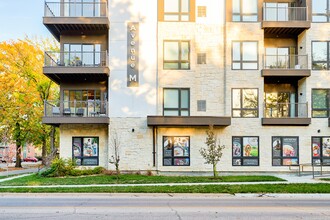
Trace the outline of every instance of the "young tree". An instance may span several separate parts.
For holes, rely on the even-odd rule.
[[[218,176],[217,167],[218,162],[220,161],[223,153],[222,154],[222,150],[226,147],[224,145],[222,146],[220,145],[216,135],[215,136],[214,130],[212,125],[210,125],[208,130],[206,132],[207,135],[205,143],[207,146],[206,148],[202,148],[200,149],[200,153],[205,160],[205,163],[208,164],[212,164],[213,168],[213,173],[214,177],[217,177]]]
[[[114,131],[114,133],[111,139],[111,146],[112,154],[110,160],[109,158],[109,163],[112,164],[116,165],[115,166],[117,178],[117,180],[119,179],[120,171],[119,167],[120,157],[120,148],[121,144],[120,139],[116,131]]]

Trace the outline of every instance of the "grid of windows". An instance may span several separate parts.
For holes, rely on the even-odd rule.
[[[312,44],[312,69],[315,70],[329,70],[330,64],[330,41],[313,41]]]
[[[164,41],[164,53],[163,58],[164,56],[163,64],[163,68],[166,69],[183,69],[185,70],[190,69],[190,42],[188,41]]]
[[[233,0],[232,5],[233,6],[232,11],[232,19],[235,23],[235,21],[240,22],[256,22],[258,19],[258,0]]]
[[[197,16],[200,17],[206,17],[207,9],[207,7],[205,6],[198,6],[197,9]]]
[[[79,166],[97,166],[99,163],[99,138],[97,137],[73,137],[72,154],[72,158],[77,162],[75,163]]]
[[[197,56],[197,64],[206,64],[206,53],[198,53]]]
[[[163,139],[163,165],[166,166],[190,166],[190,137],[186,136],[164,136]]]
[[[312,0],[312,6],[313,4],[312,11],[312,21],[315,22],[330,22],[330,0]]]
[[[259,166],[259,137],[233,137],[232,140],[232,162],[233,166]]]
[[[164,90],[163,111],[163,115],[166,116],[189,116],[190,114],[190,97],[189,99],[190,94],[189,89],[183,88],[165,88]]]
[[[258,89],[232,89],[232,117],[238,117],[251,118],[258,117]]]
[[[329,99],[330,95],[330,89],[312,89],[312,117],[317,118],[328,118],[330,115],[329,113],[330,111]]]
[[[275,166],[283,166],[298,165],[299,163],[299,141],[298,137],[272,137],[272,165]]]
[[[235,70],[257,70],[258,68],[258,42],[252,41],[243,41],[245,42],[239,41],[233,41],[232,44],[232,69]]]

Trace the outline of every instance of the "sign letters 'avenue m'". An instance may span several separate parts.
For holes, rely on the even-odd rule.
[[[139,23],[137,22],[129,22],[127,25],[127,77],[127,86],[130,87],[138,87],[139,85]]]

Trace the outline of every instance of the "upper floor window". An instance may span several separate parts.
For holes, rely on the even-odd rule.
[[[233,0],[233,5],[232,20],[235,21],[239,21],[237,22],[243,21],[250,22],[254,22],[258,20],[258,6],[257,8],[258,1],[256,0]]]
[[[105,9],[105,4],[100,2],[100,0],[64,0],[64,14],[65,16],[74,17],[99,17],[101,13],[101,7]]]
[[[312,69],[315,70],[329,70],[330,62],[330,41],[325,41],[321,42],[319,41],[316,41],[312,42]]]
[[[158,0],[159,12],[159,19],[157,19],[161,21],[180,22],[185,22],[194,21],[195,19],[195,0]]]
[[[240,117],[251,118],[258,117],[258,90],[256,89],[232,89],[232,117]]]
[[[164,41],[164,57],[163,64],[164,69],[190,69],[190,45],[189,41]]]
[[[315,22],[330,22],[330,0],[313,0],[312,3],[313,7],[312,8],[312,21]]]
[[[244,41],[246,42],[238,41],[234,41],[232,44],[232,69],[235,70],[257,70],[258,68],[258,42],[252,41]]]
[[[319,118],[327,118],[330,116],[329,111],[330,113],[330,107],[329,103],[330,91],[329,89],[313,89],[312,92],[312,117]]]
[[[98,66],[102,64],[101,61],[105,62],[105,54],[101,52],[101,45],[99,44],[64,44],[64,65],[67,66]]]
[[[189,89],[185,88],[166,88],[165,90],[164,88],[163,105],[163,115],[166,116],[189,116],[190,114],[190,94]]]
[[[206,17],[207,15],[207,7],[205,6],[198,6],[197,9],[197,16],[200,17]]]

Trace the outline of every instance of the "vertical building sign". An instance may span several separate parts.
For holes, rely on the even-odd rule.
[[[128,22],[127,27],[127,87],[138,87],[139,85],[139,23],[137,22]]]

